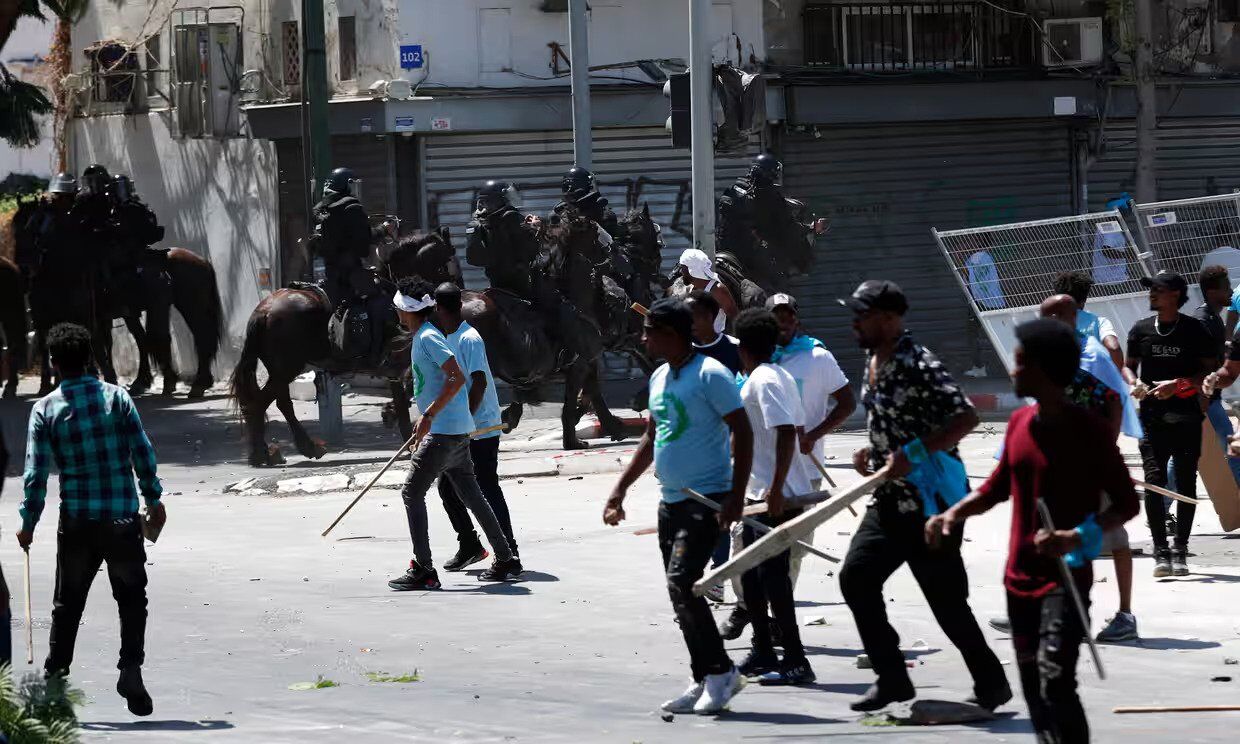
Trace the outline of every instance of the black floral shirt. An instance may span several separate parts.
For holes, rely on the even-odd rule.
[[[1074,379],[1065,390],[1067,399],[1073,403],[1099,416],[1106,417],[1108,404],[1113,401],[1119,401],[1119,394],[1103,383],[1095,376],[1084,369],[1078,369]]]
[[[869,370],[873,353],[867,355],[862,397],[866,409],[870,442],[870,465],[875,471],[884,466],[892,452],[911,441],[937,430],[952,418],[973,408],[961,389],[934,354],[914,341],[906,330],[898,340],[893,354],[877,372],[875,385],[869,382]],[[883,484],[876,490],[872,501],[896,499],[900,513],[922,513],[921,499],[914,486],[903,480],[894,480]],[[950,454],[960,457],[954,447]]]

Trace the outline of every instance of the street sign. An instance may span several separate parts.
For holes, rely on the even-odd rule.
[[[410,116],[399,116],[395,118],[395,128],[402,129],[414,129],[414,117]]]
[[[422,45],[401,45],[399,48],[399,55],[400,67],[403,69],[419,69],[423,67],[423,50]]]

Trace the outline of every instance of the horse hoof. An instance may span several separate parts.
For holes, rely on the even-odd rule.
[[[128,391],[131,396],[137,396],[144,395],[150,388],[150,381],[136,381],[128,386]]]
[[[273,444],[268,446],[267,451],[267,466],[277,466],[286,464],[286,460],[283,455],[278,445]]]
[[[306,456],[316,460],[320,459],[326,455],[328,451],[326,444],[323,440],[313,438],[310,452],[306,453]]]
[[[188,399],[193,400],[205,398],[207,388],[197,386],[193,386],[189,391],[187,395]],[[170,391],[165,393],[169,395],[175,393],[175,387]]]

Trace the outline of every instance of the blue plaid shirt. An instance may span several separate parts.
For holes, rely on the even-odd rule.
[[[137,409],[125,390],[89,376],[63,380],[58,389],[36,403],[30,414],[24,476],[25,497],[20,511],[24,531],[33,531],[44,508],[49,474],[53,464],[60,470],[60,492],[63,510],[68,516],[93,520],[110,521],[136,515],[139,507],[134,481],[135,471],[143,496],[149,505],[157,504],[163,490],[156,473],[156,459],[153,447],[143,428]]]

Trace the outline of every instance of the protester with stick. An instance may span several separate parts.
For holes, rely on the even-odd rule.
[[[754,503],[765,501],[768,513],[756,519],[771,527],[799,515],[803,509],[786,504],[787,500],[813,492],[807,471],[797,463],[798,433],[806,422],[795,380],[787,371],[771,363],[780,331],[771,312],[765,310],[751,309],[742,312],[735,323],[745,380],[740,393],[754,437],[754,459],[747,497]],[[812,683],[816,677],[805,655],[797,625],[790,565],[791,549],[782,552],[742,574],[744,601],[752,617],[753,631],[752,650],[738,668],[747,677],[763,676],[762,683],[796,685]],[[776,656],[767,611],[768,605],[775,624],[779,626],[784,655],[782,660]],[[743,527],[742,542],[747,548],[759,534],[749,525]]]
[[[1168,487],[1168,462],[1174,461],[1178,479],[1175,486],[1182,495],[1195,499],[1203,410],[1200,389],[1204,376],[1210,371],[1217,353],[1216,345],[1203,325],[1196,319],[1180,312],[1188,297],[1188,284],[1179,274],[1164,270],[1152,278],[1143,277],[1140,282],[1149,289],[1150,307],[1156,314],[1135,324],[1129,334],[1125,378],[1133,387],[1132,396],[1140,402],[1141,421],[1145,435],[1140,445],[1146,482],[1159,487]],[[1178,503],[1174,549],[1169,549],[1165,522],[1167,511],[1162,496],[1146,490],[1145,507],[1155,550],[1154,577],[1183,576],[1190,573],[1186,561],[1195,508],[1194,504]]]
[[[744,495],[750,476],[754,439],[733,375],[721,364],[696,352],[692,345],[692,313],[683,301],[668,297],[653,304],[643,323],[643,341],[650,356],[667,360],[650,377],[650,420],[638,447],[607,502],[603,517],[606,524],[615,526],[625,518],[623,504],[628,489],[653,462],[663,492],[658,512],[658,534],[670,598],[690,656],[692,682],[683,694],[661,705],[665,712],[711,714],[720,712],[745,682],[728,657],[705,599],[693,595],[692,586],[702,575],[716,545],[721,528],[726,529],[741,516]],[[693,489],[723,506],[717,517],[710,508],[688,498],[683,489]]]
[[[480,574],[479,579],[485,581],[506,581],[516,576],[518,567],[503,532],[476,479],[470,451],[470,434],[475,428],[464,387],[465,375],[441,331],[429,319],[434,310],[433,287],[423,280],[403,279],[393,300],[401,323],[412,335],[412,361],[415,399],[421,415],[415,430],[415,444],[409,473],[402,492],[414,551],[414,558],[405,574],[387,582],[395,590],[439,589],[441,585],[433,564],[429,539],[425,495],[436,478],[442,476],[450,480],[456,493],[479,522],[496,556],[492,566]]]
[[[1059,556],[1066,556],[1084,609],[1093,582],[1091,560],[1100,552],[1103,534],[1138,514],[1138,501],[1125,464],[1107,424],[1101,418],[1071,403],[1064,390],[1078,373],[1080,352],[1072,329],[1056,320],[1038,319],[1019,326],[1012,378],[1016,395],[1035,398],[1038,404],[1018,409],[1010,418],[998,467],[976,492],[925,524],[926,541],[937,550],[957,542],[966,519],[1012,498],[1011,544],[1004,579],[1022,688],[1039,741],[1065,744],[1089,741],[1088,723],[1077,692],[1076,669],[1080,646],[1088,631],[1088,619],[1079,614],[1057,564]],[[1070,529],[1039,529],[1038,502],[1046,504],[1055,524]]]
[[[500,438],[501,412],[496,388],[481,335],[462,318],[462,289],[449,282],[437,286],[434,296],[436,309],[434,319],[467,378],[467,400],[476,431],[494,429],[469,441],[469,448],[476,478],[482,493],[500,525],[512,551],[516,575],[522,571],[517,545],[513,533],[509,511],[497,473]],[[467,511],[451,480],[441,477],[438,482],[438,490],[446,512],[457,535],[459,546],[457,554],[443,565],[446,571],[459,571],[487,557]]]
[[[21,508],[22,526],[16,537],[21,548],[28,549],[45,505],[48,477],[54,463],[59,469],[61,504],[51,631],[45,671],[48,676],[67,676],[73,659],[76,639],[88,592],[101,565],[106,564],[112,592],[119,609],[121,643],[117,692],[126,699],[131,714],[148,716],[154,707],[142,680],[147,612],[145,553],[139,513],[138,488],[148,507],[152,527],[162,528],[166,518],[154,452],[133,402],[125,390],[86,374],[92,359],[92,335],[82,326],[64,323],[51,328],[46,343],[60,383],[57,389],[36,403],[30,414],[24,476],[24,498]]]
[[[959,533],[944,550],[929,551],[923,536],[925,521],[965,496],[968,481],[956,449],[959,441],[978,424],[978,415],[937,358],[915,342],[902,323],[909,304],[899,286],[888,280],[863,282],[843,304],[853,311],[853,330],[860,345],[868,351],[862,398],[867,410],[870,445],[854,454],[854,466],[864,476],[885,467],[890,477],[878,486],[854,536],[840,575],[840,586],[878,679],[865,695],[850,706],[856,711],[872,711],[915,696],[897,634],[889,623],[882,588],[889,576],[907,562],[941,628],[959,649],[972,676],[976,704],[992,710],[1012,697],[999,660],[990,650],[968,604],[968,579],[959,551]]]

